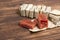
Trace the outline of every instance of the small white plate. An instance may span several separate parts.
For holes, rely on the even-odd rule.
[[[46,30],[47,28],[39,29],[37,26],[32,29],[29,29],[29,31],[34,32],[43,31],[41,30]],[[57,26],[50,21],[48,21],[48,28],[52,28],[57,27]],[[33,21],[32,19],[31,21]]]

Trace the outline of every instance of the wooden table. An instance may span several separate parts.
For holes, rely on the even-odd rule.
[[[51,6],[53,8],[51,9],[56,9],[60,10],[60,0],[0,0],[0,40],[60,40],[60,27],[59,27],[52,29],[48,30],[50,29],[46,30],[36,33],[31,33],[26,29],[21,27],[20,28],[18,24],[20,20],[25,18],[26,17],[21,17],[20,18],[18,9],[20,4],[25,3],[39,4],[44,4],[48,6]]]

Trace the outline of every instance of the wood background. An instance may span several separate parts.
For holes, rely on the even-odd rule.
[[[31,33],[26,29],[21,27],[20,28],[18,24],[20,20],[26,18],[24,17],[20,17],[18,13],[20,12],[18,11],[19,5],[20,5],[24,3],[28,3],[37,4],[44,4],[48,6],[51,6],[53,8],[51,9],[56,9],[60,10],[60,0],[0,0],[0,40],[60,40],[60,27],[52,29],[48,30],[50,29],[36,33]]]

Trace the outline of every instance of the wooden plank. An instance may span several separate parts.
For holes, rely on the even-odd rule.
[[[43,4],[41,3],[48,5],[52,5],[53,7],[53,3],[55,5],[59,4],[58,5],[60,4],[59,2],[60,0],[56,0],[58,1],[54,0],[53,1],[51,0],[43,0],[45,1],[41,0],[37,0],[39,1],[33,0],[32,1],[30,0],[29,1],[23,0],[25,1],[21,0],[15,0],[15,1],[3,2],[0,3],[0,6],[3,7],[5,6],[6,7],[18,6],[19,4],[24,3],[30,3],[37,4],[35,3],[40,4],[40,3]],[[10,5],[9,6],[9,4],[10,4]]]
[[[60,33],[60,29],[59,31],[60,27],[58,28],[57,28],[44,31],[34,34],[28,35],[24,37],[23,38],[23,39],[27,39],[39,37],[46,36],[47,38],[47,35],[52,35],[58,33]],[[57,33],[57,31],[58,31],[58,32]]]
[[[29,40],[60,40],[60,33],[55,33],[57,34],[50,35],[39,37],[33,38]]]
[[[5,0],[0,0],[0,40],[60,40],[60,27],[59,27],[52,29],[48,30],[50,29],[36,33],[31,33],[26,29],[19,26],[18,24],[20,20],[26,18],[24,17],[20,17],[19,14],[16,13],[18,10],[20,4],[25,3],[39,4],[44,4],[48,6],[52,6],[52,9],[59,9],[60,11],[60,0],[27,0],[29,1],[25,0],[7,0],[3,1]]]

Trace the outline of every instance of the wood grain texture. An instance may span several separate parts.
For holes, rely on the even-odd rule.
[[[36,5],[40,4],[44,4],[48,6],[51,6],[53,8],[51,9],[56,9],[60,10],[60,0],[0,0],[0,40],[60,40],[60,27],[51,29],[49,30],[50,29],[47,30],[35,33],[31,33],[26,29],[19,26],[18,24],[20,20],[25,18],[26,17],[20,17],[18,8],[19,8],[20,5],[24,3],[31,3]],[[28,18],[26,18],[26,19],[27,19]]]

